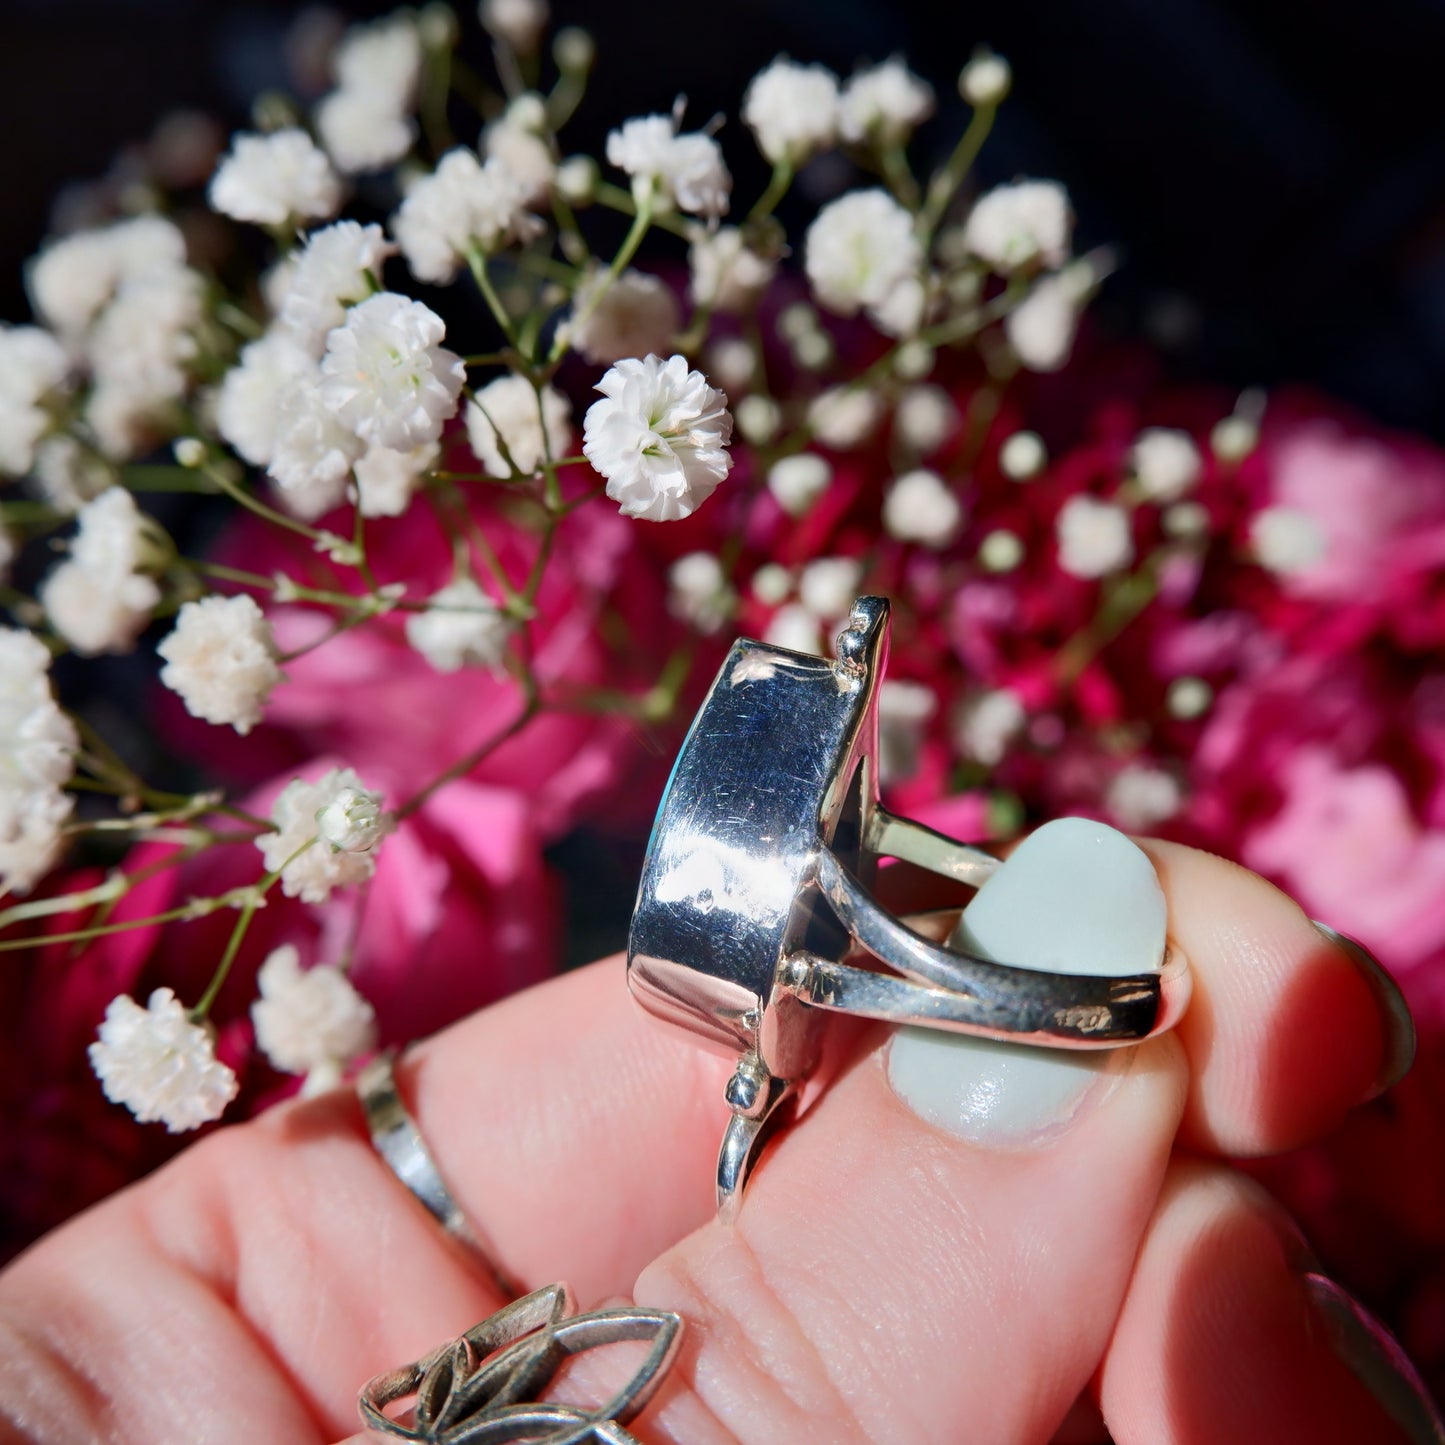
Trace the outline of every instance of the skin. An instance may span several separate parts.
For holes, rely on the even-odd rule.
[[[1300,1283],[1308,1261],[1288,1220],[1219,1156],[1286,1149],[1324,1134],[1374,1089],[1386,1060],[1386,1029],[1366,980],[1282,893],[1232,864],[1174,845],[1147,843],[1169,898],[1171,938],[1192,961],[1194,1002],[1176,1034],[1145,1046],[1047,1142],[1001,1150],[965,1143],[916,1118],[889,1087],[879,1035],[863,1033],[800,1124],[769,1147],[734,1229],[714,1223],[711,1178],[729,1065],[643,1015],[626,994],[621,959],[607,960],[507,1000],[415,1048],[398,1071],[400,1087],[447,1180],[499,1266],[529,1289],[564,1278],[585,1307],[619,1296],[683,1314],[684,1350],[657,1399],[631,1427],[645,1442],[1008,1442],[1108,1440],[1124,1445],[1295,1440],[1362,1445],[1404,1438],[1326,1344]],[[371,1149],[355,1098],[343,1091],[213,1133],[170,1165],[41,1241],[0,1276],[0,1442],[325,1442],[354,1436],[359,1384],[454,1337],[503,1304],[495,1286],[413,1201]],[[569,1386],[600,1391],[581,1360]]]

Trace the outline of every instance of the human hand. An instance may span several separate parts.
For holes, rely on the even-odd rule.
[[[1273,887],[1232,865],[1177,845],[1146,843],[1168,900],[1170,937],[1194,969],[1194,1001],[1176,1033],[1123,1053],[1046,1118],[1026,1096],[1001,1136],[978,1101],[949,1118],[941,1089],[895,1077],[874,1033],[763,1160],[735,1227],[713,1222],[712,1167],[730,1064],[644,1017],[626,995],[621,962],[613,958],[507,1000],[414,1049],[398,1069],[399,1084],[444,1176],[501,1270],[530,1287],[566,1278],[584,1305],[620,1295],[685,1317],[682,1355],[635,1433],[655,1442],[1043,1441],[1106,1439],[1098,1411],[1118,1445],[1438,1440],[1428,1414],[1361,1329],[1343,1330],[1294,1230],[1268,1198],[1221,1159],[1291,1147],[1323,1134],[1400,1066],[1400,1040],[1367,973]],[[371,1147],[355,1097],[339,1091],[212,1134],[165,1169],[54,1233],[0,1275],[0,1442],[322,1442],[354,1434],[358,1386],[469,1327],[504,1303],[492,1284],[405,1192]],[[1360,1381],[1362,1367],[1390,1390],[1396,1421]]]

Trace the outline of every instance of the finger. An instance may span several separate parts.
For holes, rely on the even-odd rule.
[[[272,1111],[252,1124],[218,1131],[159,1173],[49,1238],[0,1277],[0,1318],[26,1337],[7,1358],[26,1362],[90,1358],[94,1392],[137,1423],[135,1439],[167,1438],[156,1420],[211,1410],[210,1425],[190,1437],[252,1439],[238,1423],[252,1419],[224,1389],[197,1391],[178,1368],[191,1357],[230,1362],[229,1384],[284,1403],[293,1417],[265,1438],[305,1440],[295,1420],[308,1419],[326,1439],[354,1430],[356,1390],[368,1377],[417,1357],[493,1312],[502,1302],[490,1281],[409,1195],[372,1148],[354,1095],[339,1093]],[[642,1263],[712,1213],[711,1157],[726,1114],[722,1092],[729,1065],[650,1023],[629,1000],[616,958],[518,996],[423,1045],[399,1072],[399,1082],[449,1185],[481,1234],[504,1243],[496,1262],[530,1286],[567,1278],[586,1299],[630,1285]]]
[[[1190,1061],[1192,1080],[1183,1133],[1196,1147],[1236,1157],[1289,1149],[1328,1132],[1349,1109],[1398,1078],[1411,1059],[1413,1041],[1403,1000],[1378,968],[1372,973],[1349,949],[1319,931],[1292,900],[1257,875],[1213,855],[1177,844],[1140,840],[1155,865],[1169,901],[1170,935],[1195,965],[1194,994],[1178,1031]]]
[[[1196,1161],[1175,1164],[1152,1221],[1100,1377],[1101,1407],[1117,1445],[1273,1445],[1282,1440],[1310,1441],[1312,1445],[1438,1444],[1445,1434],[1424,1392],[1394,1345],[1338,1288],[1324,1280],[1294,1226],[1257,1184],[1220,1166]]]
[[[1100,1360],[1167,1162],[1185,1091],[1183,1053],[1171,1038],[1109,1056],[1063,1055],[907,1031],[854,1066],[762,1161],[734,1227],[707,1225],[644,1271],[634,1291],[639,1304],[679,1311],[688,1324],[677,1380],[659,1400],[651,1427],[656,1438],[683,1441],[957,1441],[1043,1444],[1057,1429]],[[1090,839],[1112,839],[1093,853],[1052,854],[1036,867],[1046,828],[1024,843],[969,909],[975,944],[1028,965],[1030,939],[1066,949],[1080,969],[1090,954],[1113,957],[1124,973],[1163,947],[1162,901],[1148,861],[1119,835],[1086,823]],[[1003,934],[975,926],[976,910],[999,884],[1027,867],[1032,907],[1017,895],[1005,913]]]

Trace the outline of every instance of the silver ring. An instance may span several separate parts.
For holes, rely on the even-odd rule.
[[[355,1085],[374,1148],[393,1174],[445,1230],[468,1249],[483,1264],[502,1293],[509,1298],[520,1292],[495,1264],[447,1186],[415,1122],[400,1097],[395,1080],[393,1051],[387,1049],[369,1062],[358,1074]]]
[[[856,601],[833,662],[742,638],[733,645],[680,750],[649,843],[629,937],[628,986],[645,1009],[739,1058],[726,1092],[733,1116],[720,1150],[717,1183],[720,1214],[730,1219],[761,1144],[817,1059],[820,1023],[829,1011],[1055,1048],[1099,1049],[1141,1042],[1173,1026],[1188,1002],[1188,967],[1176,950],[1167,949],[1156,970],[1118,977],[1053,973],[988,960],[936,942],[886,911],[868,888],[880,857],[892,857],[977,888],[1000,866],[994,856],[885,811],[879,800],[877,695],[887,658],[889,605],[882,597]],[[884,968],[857,966],[864,955]]]
[[[360,1392],[358,1406],[364,1425],[385,1435],[426,1445],[495,1445],[525,1441],[538,1445],[578,1445],[587,1440],[611,1445],[637,1445],[635,1438],[622,1427],[646,1406],[676,1357],[683,1320],[676,1313],[627,1307],[576,1314],[573,1296],[565,1284],[554,1284],[523,1297],[416,1362],[374,1377]],[[595,1409],[536,1399],[568,1358],[588,1350],[626,1341],[650,1343],[648,1352],[631,1377],[608,1402]],[[409,1421],[387,1413],[390,1405],[415,1396]]]

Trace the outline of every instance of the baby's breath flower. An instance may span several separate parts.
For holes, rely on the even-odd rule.
[[[243,736],[259,721],[267,696],[282,677],[271,627],[257,603],[248,594],[230,597],[212,596],[183,604],[172,632],[158,645],[157,652],[167,665],[161,669],[160,681],[182,698],[189,714],[214,724],[230,724]]]
[[[538,95],[527,93],[513,100],[501,118],[487,127],[484,133],[482,147],[489,161],[495,161],[511,175],[529,204],[539,205],[544,202],[557,176],[557,165],[552,147],[545,135],[546,119],[545,106]]]
[[[102,228],[78,232],[48,244],[30,264],[27,279],[32,300],[39,317],[69,339],[82,335],[121,285],[153,269],[182,266],[186,259],[185,237],[173,223],[156,215],[141,215]]]
[[[864,567],[857,559],[838,557],[817,558],[805,564],[799,575],[797,589],[800,603],[825,624],[834,624],[847,617],[864,576]]]
[[[723,389],[730,393],[745,391],[758,375],[758,358],[753,345],[744,338],[723,336],[713,342],[707,351],[708,374],[716,379]]]
[[[920,384],[909,387],[899,399],[895,413],[894,427],[896,435],[918,456],[927,456],[939,450],[956,429],[959,419],[958,410],[945,390],[937,385]]]
[[[128,491],[115,485],[81,508],[69,559],[54,567],[41,585],[39,598],[52,623],[78,653],[86,655],[130,650],[161,596],[156,583],[141,570],[149,563],[148,524]]]
[[[343,808],[358,808],[364,803],[379,810],[380,794],[368,792],[353,769],[333,768],[313,784],[296,778],[281,791],[271,811],[275,830],[261,835],[255,840],[269,873],[279,872],[284,895],[310,903],[323,903],[334,889],[367,881],[374,873],[379,821],[367,848],[347,849],[334,847],[321,836],[320,816],[343,799]]]
[[[934,112],[934,96],[931,86],[909,70],[900,58],[894,57],[888,61],[857,73],[848,82],[841,97],[840,128],[843,139],[855,143],[870,141],[885,147],[905,143],[915,128]]]
[[[897,288],[917,279],[923,257],[910,214],[880,187],[850,193],[822,208],[808,230],[805,240],[805,269],[819,303],[838,314],[852,315],[864,307],[871,310],[885,306]]]
[[[1194,676],[1186,676],[1172,679],[1166,695],[1166,706],[1171,716],[1184,720],[1191,720],[1202,716],[1211,706],[1214,696],[1213,689],[1206,680]]]
[[[73,799],[62,790],[73,774],[78,737],[73,723],[54,701],[49,678],[50,652],[39,639],[24,630],[0,628],[0,885],[5,892],[24,893],[50,868],[59,850],[61,828],[73,809]]]
[[[960,755],[988,767],[996,766],[1004,757],[1012,740],[1020,734],[1027,720],[1027,713],[1023,703],[1017,694],[1007,689],[998,689],[985,692],[972,699],[959,712],[953,731],[953,742]]]
[[[1012,434],[1003,442],[999,452],[999,466],[1004,475],[1015,481],[1027,481],[1038,475],[1047,464],[1047,452],[1042,440],[1036,433],[1029,431],[1020,431]]]
[[[350,428],[362,441],[404,451],[438,439],[445,421],[455,413],[466,370],[460,356],[440,346],[447,328],[440,317],[423,304],[396,293],[382,291],[350,309],[344,324],[330,333],[321,366],[320,396],[342,425]]]
[[[1160,768],[1143,763],[1129,763],[1117,773],[1106,789],[1104,803],[1120,828],[1138,831],[1147,830],[1175,816],[1183,803],[1183,791],[1177,778]]]
[[[882,400],[874,390],[858,386],[841,386],[825,390],[814,399],[809,408],[809,422],[818,441],[823,445],[837,451],[853,450],[867,440],[882,419],[884,408]]]
[[[959,77],[958,86],[961,97],[975,108],[994,108],[1007,98],[1012,82],[1012,72],[1008,60],[984,48],[976,54],[964,65]]]
[[[341,186],[324,154],[300,128],[290,127],[266,135],[238,133],[211,181],[208,196],[212,208],[237,220],[276,227],[297,220],[325,219],[335,214],[341,202]]]
[[[716,219],[727,212],[732,181],[716,141],[704,133],[679,133],[676,116],[654,115],[632,119],[607,135],[606,160],[632,177],[635,187],[649,191],[665,206],[675,206],[684,211]]]
[[[888,490],[883,503],[882,520],[885,531],[897,540],[917,543],[935,550],[947,546],[957,534],[963,520],[962,504],[937,473],[926,469],[914,469],[897,478]]]
[[[520,53],[530,55],[536,48],[549,20],[549,7],[545,0],[481,0],[479,7],[479,19],[484,29],[496,39],[504,42]]]
[[[720,561],[713,553],[698,551],[679,557],[669,569],[668,611],[675,617],[688,623],[704,635],[717,632],[734,612],[737,600],[736,593],[728,583]]]
[[[1072,219],[1067,193],[1057,182],[1028,180],[1000,186],[978,198],[964,225],[963,242],[968,251],[984,260],[996,271],[1004,275],[1034,265],[1057,269],[1067,259],[1070,246]]]
[[[439,590],[429,598],[426,611],[408,614],[405,631],[408,643],[439,672],[455,672],[465,666],[483,666],[495,671],[502,668],[513,627],[497,605],[471,578],[464,577]]]
[[[723,227],[712,233],[699,235],[693,241],[690,251],[691,277],[691,296],[695,304],[726,313],[746,311],[755,306],[776,273],[776,261],[746,246],[742,230],[736,227]]]
[[[1166,503],[1176,501],[1192,490],[1202,473],[1202,459],[1190,435],[1179,429],[1156,427],[1142,430],[1131,449],[1130,464],[1141,491],[1154,502]]]
[[[681,322],[681,311],[672,290],[656,276],[629,268],[610,284],[606,272],[597,272],[577,288],[573,305],[574,320],[569,323],[571,344],[586,360],[599,364],[669,352]]]
[[[799,604],[786,604],[776,611],[764,632],[763,640],[775,647],[820,656],[826,651],[821,625],[815,615]]]
[[[826,459],[814,453],[805,452],[779,459],[769,470],[766,480],[769,490],[785,512],[795,517],[804,515],[825,491],[832,479],[832,468]]]
[[[344,220],[311,233],[300,253],[277,311],[280,325],[296,344],[318,358],[323,352],[329,331],[345,322],[347,308],[368,297],[379,283],[384,261],[398,249],[386,239],[381,227]]]
[[[837,77],[821,65],[800,65],[780,56],[751,80],[743,99],[742,118],[753,132],[762,153],[771,163],[797,167],[816,153],[832,146],[836,141],[840,117]]]
[[[323,98],[316,107],[314,118],[317,131],[328,155],[339,171],[349,176],[383,169],[407,154],[416,138],[416,125],[409,115],[380,104],[364,91],[340,88]]]
[[[752,394],[742,398],[737,405],[735,412],[736,427],[740,435],[751,445],[760,447],[772,441],[781,426],[782,412],[780,405],[771,397],[759,394]]]
[[[1052,372],[1064,367],[1072,350],[1082,308],[1093,283],[1092,272],[1081,262],[1038,280],[1024,299],[1004,320],[1005,333],[1016,354],[1025,367],[1036,372]]]
[[[558,192],[567,203],[575,207],[587,205],[594,199],[599,178],[597,163],[589,156],[572,156],[561,162],[556,169],[555,182]]]
[[[317,366],[311,355],[284,329],[274,329],[242,349],[238,363],[225,374],[216,401],[216,425],[221,437],[250,465],[262,467],[269,466],[276,451],[282,424],[283,402],[295,382],[314,375]]]
[[[1065,502],[1056,520],[1059,566],[1065,572],[1080,579],[1094,579],[1121,570],[1133,560],[1134,552],[1129,513],[1122,507],[1087,495],[1075,495]]]
[[[376,1023],[374,1009],[336,965],[320,964],[302,970],[295,945],[279,946],[266,957],[256,978],[261,997],[250,1008],[258,1046],[276,1069],[302,1075],[340,1065],[376,1047]]]
[[[496,477],[510,477],[514,469],[524,476],[536,475],[549,457],[555,462],[566,455],[571,443],[571,408],[566,398],[552,386],[544,386],[539,394],[525,377],[510,374],[496,379],[478,391],[465,410],[469,443],[487,472]]]
[[[413,105],[421,77],[423,60],[421,39],[415,19],[410,12],[400,11],[374,21],[353,25],[344,34],[332,57],[332,66],[339,88],[368,97],[377,107],[400,112]]]
[[[489,255],[540,233],[541,221],[526,211],[527,187],[499,160],[489,160],[484,166],[473,151],[459,148],[444,154],[433,173],[414,181],[390,226],[414,275],[421,281],[440,285],[452,282],[472,246]]]
[[[323,395],[319,370],[314,364],[282,389],[276,413],[274,437],[267,471],[279,487],[282,501],[291,513],[308,521],[318,518],[341,502],[353,464],[364,452],[363,444],[353,431],[341,423]]]
[[[782,604],[792,592],[793,582],[792,576],[787,568],[775,563],[768,563],[758,568],[751,580],[751,589],[754,596],[765,606],[776,607]]]
[[[1005,529],[994,529],[981,539],[978,550],[978,561],[988,572],[1005,573],[1014,570],[1023,560],[1025,553],[1024,544],[1015,532]]]
[[[702,373],[689,370],[685,356],[674,355],[665,361],[653,354],[641,359],[623,359],[611,368],[596,387],[604,398],[590,406],[585,419],[583,451],[595,469],[607,479],[607,493],[626,515],[654,521],[675,520],[690,515],[713,491],[733,464],[727,449],[733,426],[725,394],[709,386]]]
[[[1328,551],[1328,537],[1318,520],[1304,511],[1284,506],[1269,506],[1254,515],[1250,527],[1250,539],[1256,560],[1267,570],[1286,577],[1309,570],[1322,561]]]
[[[42,498],[62,514],[72,515],[88,502],[116,482],[116,470],[105,458],[70,435],[61,433],[46,437],[37,447],[32,477]]]
[[[1234,414],[1217,421],[1210,434],[1210,449],[1223,462],[1236,463],[1242,461],[1252,453],[1258,445],[1260,437],[1259,425],[1255,419],[1246,415]]]
[[[879,780],[885,784],[902,782],[917,774],[925,727],[938,708],[938,701],[933,689],[922,683],[890,678],[879,688],[878,705],[879,739]]]
[[[319,840],[335,852],[362,853],[371,851],[380,840],[383,830],[383,820],[380,805],[380,795],[358,787],[343,787],[315,814]]]
[[[0,474],[23,476],[34,464],[37,444],[53,423],[45,402],[64,386],[70,364],[63,347],[49,332],[34,326],[9,327],[0,322]]]
[[[399,516],[404,513],[421,479],[434,464],[439,453],[438,443],[430,442],[410,451],[402,452],[374,445],[355,461],[353,470],[357,486],[359,511],[366,517]]]
[[[124,994],[110,1002],[96,1042],[89,1046],[90,1062],[110,1102],[125,1105],[141,1123],[160,1121],[173,1133],[187,1131],[220,1117],[239,1089],[233,1070],[216,1059],[211,1031],[192,1021],[170,988],[152,991],[146,1009]]]

